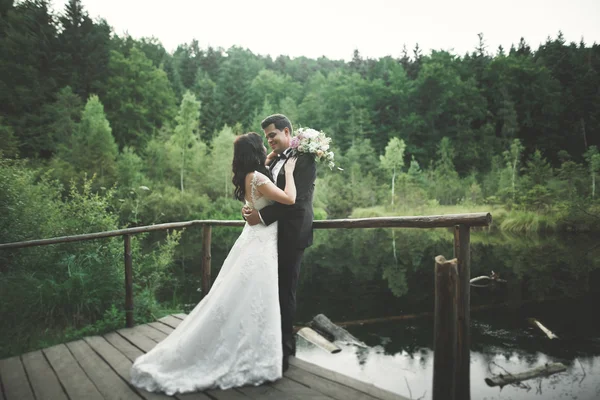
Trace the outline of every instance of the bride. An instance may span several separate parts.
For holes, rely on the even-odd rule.
[[[246,385],[257,385],[282,378],[281,318],[279,306],[277,266],[277,222],[267,226],[260,224],[255,226],[245,225],[241,234],[228,254],[210,291],[171,334],[149,352],[136,359],[131,370],[131,383],[137,387],[150,391],[162,391],[169,395],[215,388],[225,389]],[[248,206],[259,210],[274,201],[289,205],[295,203],[296,189],[293,174],[297,159],[291,158],[285,163],[286,184],[284,192],[269,179],[269,173],[265,165],[267,154],[261,136],[253,132],[239,136],[234,142],[233,177],[236,199],[245,200]]]

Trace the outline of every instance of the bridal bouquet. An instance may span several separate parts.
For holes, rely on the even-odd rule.
[[[309,128],[298,128],[295,135],[291,140],[290,146],[294,155],[301,153],[306,153],[313,154],[316,160],[326,163],[330,169],[334,169],[334,153],[328,150],[331,139],[322,132]],[[342,170],[339,166],[338,170]]]

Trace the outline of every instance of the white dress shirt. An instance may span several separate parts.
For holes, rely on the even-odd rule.
[[[285,163],[286,159],[280,158],[277,162],[273,168],[271,172],[272,172],[272,177],[276,185],[277,183],[277,177],[282,168]],[[291,152],[292,148],[287,148],[283,153],[286,157],[287,158]]]
[[[284,165],[292,150],[293,149],[289,148],[285,150],[284,151],[283,153],[286,157],[286,159],[280,158],[274,166],[271,171],[271,174],[274,181],[275,185],[277,185],[277,178],[279,173]],[[261,215],[260,212],[258,212],[260,220],[263,225],[266,225],[263,220]]]

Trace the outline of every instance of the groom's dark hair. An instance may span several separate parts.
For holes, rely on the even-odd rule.
[[[261,124],[262,129],[266,129],[269,125],[273,124],[277,130],[282,130],[287,126],[289,130],[291,136],[292,132],[292,126],[290,121],[285,115],[281,114],[273,114],[264,119]]]

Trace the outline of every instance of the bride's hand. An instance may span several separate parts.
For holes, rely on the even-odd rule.
[[[268,166],[274,159],[278,157],[278,154],[273,151],[267,155],[267,157],[265,163]]]
[[[297,157],[292,157],[284,164],[285,172],[288,173],[293,174],[293,172],[294,172],[297,160]]]

